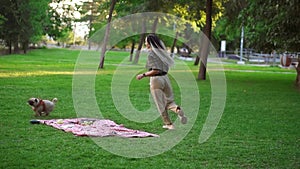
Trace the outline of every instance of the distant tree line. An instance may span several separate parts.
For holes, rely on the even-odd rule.
[[[270,53],[273,50],[277,50],[280,52],[288,51],[293,52],[300,52],[300,9],[299,0],[284,0],[280,1],[264,0],[231,0],[229,1],[224,1],[223,5],[225,10],[222,18],[217,22],[217,26],[214,30],[214,36],[218,41],[223,40],[227,40],[228,48],[229,50],[233,50],[239,46],[240,34],[241,27],[244,26],[245,30],[245,48],[252,48],[256,50]]]
[[[273,50],[286,51],[298,51],[300,44],[300,10],[299,1],[295,0],[286,1],[244,0],[214,0],[212,4],[212,43],[218,48],[221,40],[227,40],[227,48],[233,50],[239,47],[241,26],[245,26],[245,48],[253,48],[260,51],[269,52]],[[89,38],[93,33],[106,24],[106,18],[109,12],[110,0],[91,0],[72,5],[63,0],[0,0],[0,39],[3,45],[7,46],[10,53],[17,53],[22,50],[26,53],[29,44],[35,44],[40,42],[45,34],[54,39],[62,41],[72,32],[72,24],[75,22],[88,22],[89,32],[86,38]],[[206,0],[193,1],[181,0],[173,1],[175,0],[150,0],[125,0],[121,1],[117,1],[114,10],[112,19],[139,12],[147,12],[151,11],[169,13],[193,22],[200,30],[205,30],[206,6]],[[137,44],[141,42],[139,35],[123,41],[119,45],[123,47],[133,43]],[[82,17],[76,20],[73,15],[75,11],[80,12]],[[166,38],[167,44],[173,44],[172,39]],[[178,42],[181,46],[185,45]]]
[[[70,10],[76,10],[71,8],[72,6],[66,4],[59,8],[63,8],[62,13],[60,13],[55,9],[59,6],[50,7],[50,3],[58,3],[62,0],[1,0],[0,3],[0,39],[3,45],[8,47],[10,53],[19,53],[21,49],[26,53],[30,44],[35,44],[40,42],[45,34],[47,34],[54,39],[57,39],[64,36],[64,32],[71,30],[71,14]]]

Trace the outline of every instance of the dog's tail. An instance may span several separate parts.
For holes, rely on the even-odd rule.
[[[57,98],[53,98],[52,101],[53,103],[57,103],[58,99]]]

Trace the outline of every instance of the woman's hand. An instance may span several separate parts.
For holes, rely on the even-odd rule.
[[[145,74],[140,74],[135,77],[137,78],[135,79],[140,80],[145,77]]]

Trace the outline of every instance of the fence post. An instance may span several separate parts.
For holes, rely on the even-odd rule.
[[[246,63],[242,60],[243,54],[243,49],[244,35],[244,26],[242,25],[241,35],[240,48],[240,61],[236,62],[239,64],[244,64]]]

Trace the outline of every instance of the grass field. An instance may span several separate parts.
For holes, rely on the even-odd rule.
[[[72,82],[74,67],[80,51],[61,49],[42,49],[31,51],[25,55],[0,56],[0,112],[1,116],[0,123],[0,168],[109,168],[300,168],[300,91],[294,87],[295,71],[273,67],[240,66],[233,64],[224,64],[227,88],[226,106],[221,120],[217,128],[208,141],[202,144],[198,143],[199,135],[210,108],[211,94],[209,81],[197,81],[201,98],[199,113],[191,130],[183,140],[170,150],[156,156],[145,158],[129,158],[115,155],[101,148],[88,137],[79,137],[42,125],[33,125],[28,122],[35,118],[31,109],[26,102],[30,97],[37,97],[51,99],[56,96],[59,100],[56,108],[49,117],[41,117],[44,119],[77,118],[72,99]],[[110,88],[112,78],[117,66],[129,53],[123,52],[109,52],[106,57],[105,68],[97,72],[96,87],[96,97],[100,107],[102,113],[107,118],[123,124],[130,128],[139,129],[154,133],[159,133],[163,132],[161,120],[158,119],[150,123],[140,123],[132,122],[119,115],[113,103]],[[148,80],[138,82],[133,80],[130,89],[130,94],[133,105],[142,110],[150,106],[146,101],[149,95]],[[180,103],[180,92],[173,80],[175,100]],[[198,69],[190,61],[188,64],[196,77]],[[132,65],[133,69],[144,65],[145,57],[143,57],[139,65]]]

